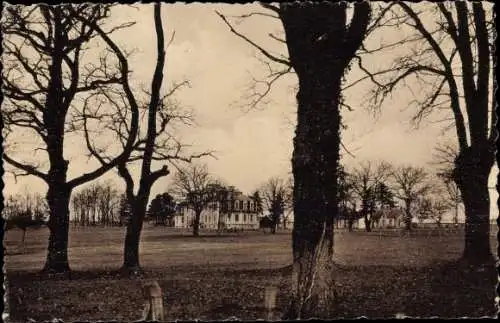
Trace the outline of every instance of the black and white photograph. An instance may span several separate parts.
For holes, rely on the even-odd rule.
[[[2,321],[7,322],[269,321],[321,319],[496,318],[499,310],[498,277],[498,193],[496,75],[496,32],[494,2],[482,1],[408,2],[404,1],[174,2],[1,3],[1,87],[3,290]]]

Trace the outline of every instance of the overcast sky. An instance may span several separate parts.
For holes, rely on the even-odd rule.
[[[260,57],[254,49],[232,33],[216,14],[215,9],[226,15],[239,15],[261,9],[256,4],[240,5],[214,4],[163,4],[163,14],[166,38],[175,30],[175,38],[167,51],[166,84],[187,79],[192,85],[178,93],[176,98],[187,108],[192,109],[196,118],[197,126],[180,129],[178,133],[184,142],[192,144],[193,151],[215,150],[217,159],[205,159],[211,172],[248,194],[273,175],[284,176],[289,172],[296,110],[295,97],[296,77],[292,74],[277,82],[268,97],[269,103],[261,105],[259,110],[246,112],[241,109],[248,86],[254,77],[261,78],[266,75],[266,66],[255,58]],[[410,91],[399,91],[383,108],[380,115],[375,118],[363,104],[361,93],[368,91],[371,83],[363,83],[346,93],[346,103],[355,108],[353,112],[343,111],[344,122],[350,127],[343,134],[343,142],[356,157],[345,156],[344,163],[350,168],[365,160],[384,160],[397,164],[411,164],[425,167],[432,159],[433,149],[437,143],[456,142],[453,130],[443,134],[443,125],[424,122],[417,130],[408,122],[414,111],[405,108],[410,98]],[[152,17],[153,5],[138,4],[137,9],[122,7],[114,12],[114,22],[137,21],[136,25],[112,36],[124,48],[136,50],[131,63],[134,81],[148,87],[155,62],[155,35]],[[237,29],[264,47],[285,55],[287,48],[268,37],[269,32],[282,33],[280,22],[270,18],[254,16],[237,25]],[[66,157],[70,159],[69,179],[96,166],[84,157],[81,146],[68,143],[65,148]],[[45,186],[41,180],[30,178],[20,178],[16,184],[12,176],[6,173],[4,194],[8,195],[27,189],[45,191]],[[152,196],[168,189],[169,176],[157,182],[153,189]],[[376,67],[389,61],[391,57],[386,55],[364,63],[369,67]],[[115,180],[118,186],[124,187],[121,180],[113,171],[102,178]],[[492,210],[496,210],[495,206],[497,195],[492,189]],[[491,187],[495,185],[496,168],[491,177]],[[401,36],[395,33],[386,37],[396,37]],[[354,79],[361,74],[354,74],[349,79]]]

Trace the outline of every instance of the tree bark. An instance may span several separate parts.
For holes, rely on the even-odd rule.
[[[321,239],[317,239],[321,241],[316,247],[310,244],[305,248],[300,257],[293,262],[292,279],[293,283],[292,287],[293,297],[287,312],[285,314],[284,319],[293,318],[304,318],[312,316],[330,318],[334,315],[333,308],[335,291],[334,287],[333,264],[332,259],[333,243],[329,236],[333,237],[331,233],[326,234],[326,229],[325,234]]]
[[[46,261],[43,270],[45,272],[65,273],[70,271],[67,248],[68,250],[69,228],[69,207],[71,190],[64,185],[58,185],[54,184],[49,186],[47,197],[50,213],[48,224],[50,233]]]
[[[494,161],[494,155],[491,153],[489,145],[485,145],[482,151],[474,147],[460,153],[456,161],[456,168],[454,177],[461,192],[463,199],[465,211],[465,245],[463,257],[467,262],[474,264],[483,264],[493,261],[489,237],[490,227],[490,201],[488,187],[488,179],[490,171]]]
[[[297,123],[293,145],[292,168],[294,179],[293,199],[294,203],[294,225],[292,233],[293,264],[292,277],[292,301],[284,319],[298,319],[317,315],[332,308],[331,300],[333,285],[333,227],[334,217],[337,213],[337,178],[340,142],[340,111],[342,78],[350,62],[363,39],[370,17],[370,8],[368,3],[356,3],[351,24],[347,26],[347,7],[345,3],[280,3],[279,14],[284,27],[290,62],[298,77],[299,85],[297,96]],[[324,313],[330,317],[332,313]]]
[[[141,271],[140,264],[139,253],[140,237],[144,221],[147,199],[141,199],[135,198],[131,207],[132,211],[132,215],[128,221],[124,246],[124,260],[122,270],[130,274],[135,274]]]
[[[329,295],[329,282],[332,276],[330,271],[333,259],[333,216],[337,213],[336,200],[336,171],[338,166],[339,128],[340,117],[339,113],[340,81],[343,71],[336,71],[325,66],[322,70],[316,69],[310,77],[303,77],[300,83],[300,89],[297,96],[298,102],[298,121],[294,143],[294,149],[292,163],[295,184],[294,191],[294,206],[295,222],[292,234],[293,246],[294,272],[293,276],[294,298],[288,317],[300,317],[313,314],[312,310],[320,303],[327,307],[325,295]]]

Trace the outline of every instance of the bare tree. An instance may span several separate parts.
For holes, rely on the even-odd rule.
[[[459,209],[463,202],[462,196],[459,188],[457,184],[454,180],[454,162],[458,155],[458,149],[452,145],[447,144],[443,145],[436,146],[435,160],[433,162],[438,168],[436,176],[441,180],[445,187],[446,194],[445,195],[447,202],[454,211],[454,224],[458,225],[458,219]]]
[[[99,194],[96,201],[97,206],[99,215],[99,221],[102,226],[111,226],[113,223],[113,214],[117,208],[119,203],[119,196],[118,192],[114,186],[111,182],[103,182],[99,187]]]
[[[278,5],[263,4],[267,15],[280,20],[284,28],[285,38],[281,40],[288,48],[288,58],[274,55],[237,31],[223,14],[217,13],[233,33],[254,47],[268,60],[281,65],[281,72],[270,72],[275,75],[270,78],[271,82],[292,69],[296,73],[299,83],[296,133],[292,163],[294,182],[294,226],[292,236],[293,262],[293,298],[285,317],[293,319],[316,314],[320,308],[328,312],[331,307],[328,289],[332,288],[333,240],[333,218],[337,211],[337,176],[340,142],[340,110],[343,101],[341,94],[343,77],[368,32],[372,9],[367,1],[354,4],[352,19],[348,20],[348,3],[309,3],[289,2]]]
[[[132,149],[137,131],[138,119],[138,109],[131,106],[128,125],[131,130],[131,135],[126,141],[125,149],[101,167],[70,180],[67,177],[69,162],[64,155],[64,140],[66,135],[80,130],[71,119],[76,97],[85,97],[94,91],[113,87],[118,88],[128,77],[129,70],[123,54],[111,40],[108,44],[120,61],[119,67],[115,69],[113,59],[109,57],[108,51],[103,50],[97,62],[83,64],[83,53],[87,50],[86,46],[96,37],[95,30],[87,25],[80,22],[81,18],[101,26],[109,15],[112,5],[69,4],[54,6],[40,4],[33,6],[7,6],[4,11],[5,16],[3,25],[4,45],[2,56],[4,66],[3,81],[3,92],[5,99],[2,109],[2,115],[5,125],[4,132],[6,147],[3,157],[6,162],[18,170],[14,176],[36,176],[48,184],[47,200],[50,210],[49,228],[50,232],[45,271],[66,272],[70,270],[67,253],[69,220],[69,204],[71,193],[75,187],[95,179],[112,169],[120,162],[127,159]],[[48,169],[43,165],[20,160],[13,153],[15,137],[21,131],[30,132],[33,136],[33,143],[41,145],[34,150],[43,150],[48,157]],[[130,23],[114,27],[105,33],[107,38],[114,31],[131,25]]]
[[[72,206],[73,206],[75,221],[78,216],[80,225],[87,226],[91,225],[94,226],[102,220],[101,207],[103,196],[103,192],[105,189],[102,183],[96,182],[83,188],[79,191],[72,194]]]
[[[48,213],[48,209],[43,197],[39,194],[26,191],[23,193],[19,193],[13,196],[9,196],[6,200],[2,214],[5,221],[5,231],[17,228],[22,230],[21,245],[22,250],[24,251],[26,235],[28,228],[39,228],[42,226],[47,224],[46,219],[46,214]]]
[[[193,164],[177,171],[175,175],[173,186],[171,190],[174,195],[182,199],[188,208],[194,211],[194,217],[192,225],[193,231],[193,236],[199,236],[200,220],[202,211],[212,202],[217,201],[217,191],[214,187],[215,182],[209,173],[206,165],[199,165]]]
[[[271,231],[272,235],[276,233],[276,228],[284,214],[287,206],[287,199],[290,195],[287,190],[287,185],[284,179],[279,177],[272,177],[267,181],[263,184],[259,190],[264,208],[269,212],[272,223]]]
[[[405,209],[405,226],[406,230],[411,230],[412,216],[412,207],[414,207],[414,203],[421,197],[430,192],[431,188],[428,182],[428,174],[423,168],[411,166],[400,166],[392,174],[392,178],[394,182],[394,195],[404,203]]]
[[[165,65],[166,47],[169,45],[165,43],[163,25],[161,17],[161,4],[157,2],[154,6],[154,21],[157,43],[157,51],[156,64],[151,83],[151,89],[147,94],[149,98],[143,110],[147,118],[146,131],[141,133],[142,125],[140,125],[131,156],[118,164],[118,172],[125,182],[126,186],[126,194],[132,213],[127,225],[127,231],[124,246],[124,257],[123,270],[132,274],[140,271],[139,254],[140,236],[146,212],[152,186],[161,178],[167,176],[169,172],[167,164],[156,170],[152,170],[152,161],[170,162],[175,160],[189,162],[194,158],[198,158],[211,154],[205,153],[183,157],[182,152],[184,146],[174,138],[171,132],[170,125],[175,121],[189,122],[191,118],[190,114],[180,112],[178,105],[170,99],[177,90],[189,83],[185,82],[175,83],[172,89],[162,96],[163,72]],[[129,129],[123,126],[127,111],[123,106],[143,106],[133,95],[129,96],[120,95],[113,102],[121,113],[108,126],[114,131],[118,140],[122,145],[126,144],[125,139],[130,136]],[[85,103],[83,117],[87,146],[92,155],[103,164],[108,163],[108,159],[91,142],[91,136],[87,128],[87,123],[99,114],[98,109],[92,109],[90,101]],[[140,160],[141,164],[140,176],[137,186],[127,164]],[[105,38],[106,34],[99,26],[92,24],[100,36]]]
[[[361,202],[361,216],[364,218],[366,231],[370,232],[377,213],[376,205],[378,200],[377,191],[381,184],[386,182],[391,173],[391,165],[387,163],[382,162],[375,166],[370,162],[365,162],[358,168],[352,171],[351,177],[351,181],[353,185],[353,190]]]
[[[458,152],[453,164],[453,179],[459,188],[464,202],[466,219],[464,259],[472,263],[481,264],[492,260],[489,238],[490,224],[490,204],[488,186],[488,178],[495,161],[495,141],[497,137],[495,108],[496,102],[494,92],[495,81],[492,70],[495,49],[492,44],[496,34],[493,22],[493,10],[484,11],[485,2],[460,2],[440,3],[431,5],[425,4],[410,4],[403,2],[398,2],[387,21],[387,28],[397,26],[408,31],[405,38],[383,46],[377,49],[366,49],[366,53],[374,54],[392,47],[411,49],[395,60],[392,67],[373,72],[361,65],[361,60],[359,67],[368,74],[366,78],[376,83],[372,104],[379,107],[390,94],[405,86],[414,92],[418,85],[418,92],[411,103],[417,110],[414,119],[417,123],[432,114],[439,115],[440,121],[449,122],[448,128],[455,128]],[[442,111],[449,111],[445,116]]]
[[[77,225],[83,226],[85,215],[83,201],[83,199],[80,193],[81,192],[76,192],[72,194],[71,202],[71,206],[73,211],[73,216],[74,226],[79,226]]]
[[[340,220],[347,221],[349,231],[353,230],[354,221],[358,219],[358,215],[356,211],[356,193],[354,189],[355,188],[353,175],[349,174],[344,165],[340,165],[338,173],[338,202],[338,212],[336,215],[335,224],[337,228]]]
[[[450,205],[447,200],[442,197],[443,196],[425,196],[418,199],[418,212],[417,217],[421,220],[429,219],[434,221],[440,228],[442,224],[443,217],[450,208]]]
[[[446,194],[445,197],[450,207],[454,210],[454,214],[453,221],[456,226],[458,224],[458,220],[459,210],[463,202],[462,196],[459,188],[453,180],[445,180],[444,182],[446,190]]]

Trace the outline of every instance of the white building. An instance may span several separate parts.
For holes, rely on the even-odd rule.
[[[200,227],[210,229],[224,228],[245,229],[258,229],[260,220],[263,216],[257,210],[258,208],[255,202],[249,197],[232,188],[224,202],[215,201],[208,204],[206,208],[202,211],[200,218]],[[192,226],[195,216],[195,211],[184,203],[181,203],[177,214],[174,219],[174,226],[178,228],[188,228]]]

